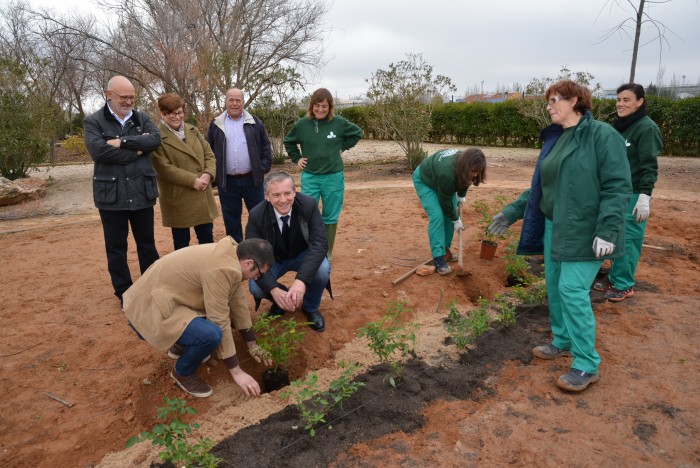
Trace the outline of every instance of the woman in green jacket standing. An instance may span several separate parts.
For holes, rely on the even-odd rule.
[[[453,257],[449,249],[455,231],[465,229],[457,208],[457,202],[465,203],[467,190],[472,184],[477,186],[486,179],[486,161],[482,150],[471,148],[465,151],[451,150],[441,150],[424,159],[413,173],[413,183],[422,205],[426,212],[429,220],[428,231],[432,257],[436,272],[443,276],[452,273],[452,269],[447,263]]]
[[[560,388],[571,391],[582,391],[590,384],[599,380],[600,357],[595,348],[596,324],[590,300],[589,292],[603,259],[619,257],[624,253],[624,211],[631,192],[630,172],[625,153],[624,139],[611,126],[593,119],[590,112],[592,104],[591,92],[586,88],[568,79],[551,85],[546,92],[547,109],[554,124],[542,131],[543,146],[535,170],[530,188],[495,217],[490,229],[495,234],[503,234],[511,223],[524,218],[517,254],[525,255],[544,254],[546,283],[553,340],[550,344],[534,347],[533,355],[542,359],[553,359],[563,356],[573,356],[570,372],[560,376],[557,383]]]
[[[334,116],[334,107],[332,94],[326,88],[320,88],[313,93],[310,99],[307,116],[298,120],[284,139],[284,146],[292,161],[297,164],[301,171],[301,191],[315,198],[317,203],[322,200],[322,211],[328,239],[328,259],[332,261],[332,254],[339,216],[342,209],[344,198],[344,167],[342,159],[342,152],[355,146],[362,137],[362,131],[360,127],[340,116]]]
[[[190,228],[194,228],[199,244],[213,243],[213,220],[219,215],[210,183],[216,175],[216,164],[214,155],[209,145],[196,127],[184,122],[184,98],[174,93],[167,93],[159,97],[158,104],[162,119],[159,125],[162,138],[160,147],[153,154],[153,165],[155,169],[160,193],[160,204],[163,226],[171,227],[175,250],[188,246],[190,241]]]
[[[663,147],[660,130],[654,121],[646,115],[646,102],[644,89],[640,84],[628,83],[617,88],[617,111],[618,117],[613,123],[613,127],[620,132],[625,139],[628,160],[631,173],[633,193],[628,203],[625,218],[625,234],[626,256],[614,261],[607,279],[594,284],[594,290],[606,291],[606,298],[613,302],[619,302],[634,295],[635,274],[640,256],[650,210],[650,199],[658,174],[658,157]]]

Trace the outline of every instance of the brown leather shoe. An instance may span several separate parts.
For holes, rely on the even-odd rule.
[[[201,380],[194,374],[187,376],[180,376],[174,368],[171,372],[171,376],[180,387],[186,392],[196,397],[202,398],[210,396],[213,392],[212,388],[207,384]]]

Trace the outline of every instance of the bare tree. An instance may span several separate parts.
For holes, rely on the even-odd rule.
[[[62,34],[53,30],[53,21],[42,20],[32,13],[25,2],[12,2],[0,11],[0,57],[21,65],[25,71],[26,93],[41,93],[50,102],[57,105],[64,113],[69,122],[72,118],[74,112],[84,118],[83,102],[87,93],[89,79],[93,74],[93,70],[89,65],[90,45],[85,39],[75,35]],[[67,16],[62,20],[74,27],[89,30],[91,25],[88,20],[75,16]]]
[[[303,84],[299,71],[314,70],[322,64],[323,54],[322,40],[326,31],[322,22],[327,9],[322,0],[102,0],[99,5],[115,20],[100,30],[87,31],[60,20],[54,20],[54,31],[80,35],[92,41],[100,59],[100,66],[111,74],[121,74],[133,80],[143,95],[142,100],[153,101],[161,92],[176,92],[182,96],[201,124],[223,107],[223,97],[227,89],[233,87],[244,89],[248,104],[265,91],[291,80]],[[43,20],[52,20],[46,13],[38,13]]]
[[[406,154],[408,167],[413,170],[426,155],[421,145],[430,130],[432,110],[435,104],[443,102],[443,93],[457,91],[450,78],[441,75],[433,76],[433,67],[424,60],[421,54],[407,54],[406,60],[390,64],[387,70],[378,70],[367,80],[369,87],[366,96],[374,102],[370,107],[369,117],[370,125],[381,134],[387,135],[399,144]]]
[[[633,40],[632,55],[629,82],[634,82],[635,76],[638,53],[641,38],[642,28],[645,24],[649,26],[656,31],[656,36],[641,44],[643,46],[653,42],[658,41],[659,45],[659,58],[663,50],[664,42],[667,46],[671,46],[666,38],[667,32],[674,34],[666,25],[651,17],[645,9],[646,4],[661,4],[668,3],[672,0],[625,0],[634,13],[634,15],[627,18],[615,26],[606,31],[598,43],[602,42],[615,35],[624,35],[628,38]],[[606,0],[597,17],[607,8],[611,13],[615,6],[625,11],[625,6],[621,4],[621,0]],[[630,33],[634,31],[633,35]]]
[[[565,66],[562,66],[557,77],[543,77],[539,78],[535,77],[525,86],[525,95],[529,98],[520,101],[518,110],[524,116],[534,120],[541,129],[551,124],[551,119],[549,113],[546,109],[545,92],[551,85],[559,81],[567,79],[574,81],[589,88],[591,92],[595,92],[601,89],[600,83],[593,84],[594,77],[591,73],[583,71],[572,71]]]

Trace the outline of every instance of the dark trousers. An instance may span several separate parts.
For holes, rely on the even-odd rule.
[[[190,228],[171,228],[174,245],[174,249],[177,250],[188,246],[191,238],[190,232]],[[194,226],[194,230],[199,244],[214,243],[213,234],[213,223],[207,223]]]
[[[108,269],[114,289],[114,294],[121,300],[123,293],[132,285],[132,281],[127,259],[129,225],[136,243],[140,270],[142,275],[150,265],[160,258],[155,245],[154,232],[154,211],[152,207],[138,210],[99,210],[103,228],[108,265]]]
[[[252,174],[242,177],[226,175],[226,191],[219,187],[219,197],[225,226],[227,235],[231,236],[239,244],[243,239],[243,231],[241,222],[242,210],[242,202],[244,199],[247,210],[249,211],[259,203],[264,200],[263,188],[262,184],[256,188]]]

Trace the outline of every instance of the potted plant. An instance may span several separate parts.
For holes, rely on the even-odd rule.
[[[265,370],[262,375],[265,391],[270,392],[284,387],[290,384],[288,370],[289,360],[298,353],[298,344],[302,341],[304,334],[296,329],[306,323],[297,322],[293,317],[285,321],[279,316],[262,315],[258,317],[254,325],[254,329],[257,336],[257,344],[263,351],[266,357],[272,361],[272,367]]]
[[[476,212],[481,216],[478,223],[481,228],[481,245],[480,258],[487,260],[492,260],[495,255],[498,244],[497,240],[504,239],[504,236],[496,236],[489,231],[489,227],[493,221],[493,216],[500,211],[505,205],[506,200],[504,196],[498,195],[494,204],[490,205],[486,202],[482,200],[475,200],[472,205]]]

